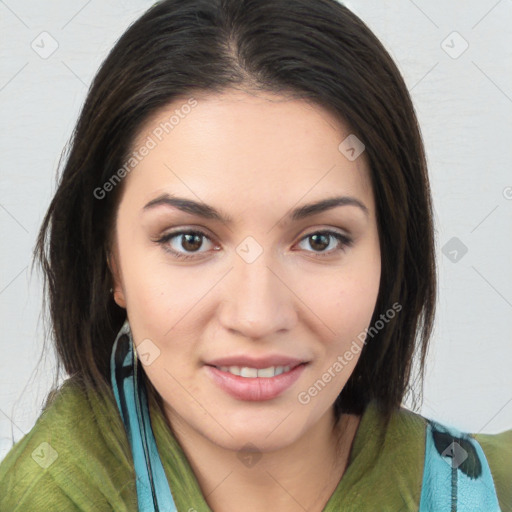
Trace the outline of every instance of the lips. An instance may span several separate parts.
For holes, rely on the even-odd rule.
[[[219,388],[236,399],[246,401],[261,401],[270,400],[279,396],[292,386],[302,374],[309,362],[300,359],[277,355],[260,358],[245,356],[233,356],[212,360],[204,366],[208,375]],[[265,374],[269,368],[273,368],[273,376]],[[280,374],[275,370],[279,368]]]
[[[233,366],[260,369],[282,366],[292,369],[299,365],[309,361],[283,355],[271,355],[263,357],[259,357],[244,355],[234,355],[212,360],[205,364],[219,368],[222,367],[229,367]]]
[[[310,361],[281,354],[271,354],[264,356],[253,356],[245,354],[232,354],[234,355],[209,360],[204,367],[208,375],[219,388],[236,399],[246,401],[259,401],[270,400],[279,396],[294,384],[301,375]]]

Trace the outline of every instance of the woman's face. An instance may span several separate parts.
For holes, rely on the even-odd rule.
[[[332,420],[332,405],[355,367],[362,348],[361,333],[369,325],[378,295],[380,275],[380,251],[374,203],[366,158],[340,145],[351,132],[322,107],[265,93],[254,95],[230,89],[221,95],[206,95],[176,100],[146,123],[134,143],[132,159],[119,206],[111,265],[115,279],[115,301],[126,309],[136,347],[147,375],[163,399],[167,419],[176,431],[194,433],[224,448],[236,450],[250,442],[262,451],[288,446],[320,422]],[[333,207],[311,206],[335,198],[343,198]]]

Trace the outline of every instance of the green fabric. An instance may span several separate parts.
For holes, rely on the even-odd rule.
[[[135,477],[129,444],[113,396],[104,398],[91,390],[83,390],[69,378],[55,399],[39,418],[29,433],[17,442],[0,464],[0,512],[63,511],[137,511]],[[417,510],[421,493],[426,421],[422,416],[405,409],[395,412],[386,430],[374,404],[370,404],[363,415],[353,444],[347,469],[325,508],[324,512],[387,511],[393,512]],[[155,438],[178,510],[184,512],[194,509],[198,512],[210,512],[186,456],[171,432],[154,398],[150,397],[150,411]],[[512,512],[512,429],[497,435],[475,434],[486,455],[492,472],[502,512]]]

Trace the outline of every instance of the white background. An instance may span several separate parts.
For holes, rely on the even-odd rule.
[[[406,81],[416,107],[426,147],[434,200],[440,285],[437,321],[428,363],[424,400],[420,413],[470,432],[493,433],[512,428],[512,30],[512,0],[447,1],[437,0],[353,0],[347,5],[369,25],[392,55]],[[11,446],[11,436],[17,441],[32,428],[53,377],[55,360],[52,354],[38,364],[42,346],[41,289],[38,273],[30,274],[31,254],[38,230],[55,188],[55,176],[61,151],[70,136],[89,85],[103,59],[125,28],[153,3],[141,0],[55,0],[43,3],[32,0],[0,0],[0,224],[1,228],[0,271],[0,460]],[[51,38],[39,35],[46,30],[59,45],[55,52],[44,60],[30,45],[51,50]],[[442,248],[454,236],[467,247],[467,253],[456,252],[458,260],[453,263],[453,247]]]

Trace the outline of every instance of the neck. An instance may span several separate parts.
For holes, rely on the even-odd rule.
[[[172,425],[172,431],[182,447],[193,470],[205,499],[212,510],[216,512],[238,511],[265,512],[269,510],[279,510],[285,512],[321,512],[324,508],[346,470],[353,440],[361,417],[353,415],[342,415],[339,421],[335,424],[332,408],[313,426],[293,443],[278,449],[262,453],[258,452],[229,450],[216,444],[183,422],[164,406],[168,424]]]

